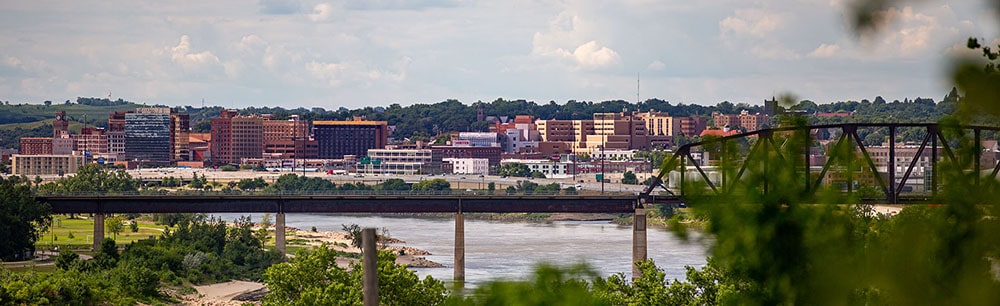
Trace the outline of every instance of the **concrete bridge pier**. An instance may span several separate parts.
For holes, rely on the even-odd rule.
[[[104,222],[105,216],[101,213],[94,213],[93,216],[94,225],[93,244],[93,250],[96,252],[100,250],[101,243],[103,242],[104,236]]]
[[[465,277],[465,248],[464,225],[464,214],[460,212],[455,214],[455,233],[454,246],[455,250],[454,255],[454,281],[456,284],[460,284],[464,283]]]
[[[286,244],[285,221],[285,213],[277,213],[275,219],[275,245],[277,250],[284,254],[286,251]]]
[[[632,259],[633,263],[632,268],[632,280],[640,278],[641,274],[636,263],[647,259],[647,244],[646,221],[645,208],[637,208],[634,213],[633,226],[633,242]]]

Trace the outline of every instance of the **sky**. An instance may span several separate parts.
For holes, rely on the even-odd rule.
[[[500,98],[563,103],[569,100],[587,101],[664,99],[673,103],[712,105],[722,101],[762,104],[762,100],[785,93],[820,103],[883,97],[887,100],[921,97],[942,98],[950,88],[947,75],[948,59],[961,53],[967,37],[996,38],[998,23],[982,0],[910,1],[884,11],[892,22],[875,35],[860,37],[849,29],[847,0],[667,0],[551,1],[529,0],[480,1],[464,0],[366,0],[329,1],[283,0],[241,1],[230,0],[190,1],[107,0],[103,1],[7,0],[0,3],[0,100],[21,103],[58,102],[82,97],[101,97],[175,106],[208,104],[234,108],[253,106],[327,108],[427,104],[454,98],[467,104]]]

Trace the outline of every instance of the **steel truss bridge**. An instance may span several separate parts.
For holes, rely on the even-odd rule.
[[[831,184],[833,174],[840,171],[839,184],[849,193],[862,186],[861,181],[871,181],[885,197],[864,199],[890,204],[928,200],[936,195],[940,184],[939,171],[941,162],[950,162],[952,171],[975,172],[974,182],[978,186],[982,178],[996,178],[1000,167],[995,158],[986,159],[994,164],[984,166],[983,132],[1000,132],[1000,127],[953,125],[941,125],[934,123],[849,123],[765,129],[681,145],[674,154],[664,161],[663,166],[639,198],[651,203],[683,202],[685,195],[693,192],[692,188],[710,188],[710,195],[719,195],[732,190],[749,171],[759,171],[767,177],[768,162],[778,162],[785,166],[798,167],[802,173],[802,188],[813,195],[824,183]],[[887,154],[874,157],[882,161],[885,169],[881,172],[868,148],[862,141],[859,131],[875,132],[888,138]],[[904,194],[908,181],[917,179],[911,176],[918,169],[930,172],[924,193]],[[916,151],[903,157],[896,153],[902,148],[895,145],[900,132],[915,133],[922,136],[919,145],[909,145],[907,149]],[[831,139],[829,148],[825,154],[816,154],[814,143],[820,139],[821,134],[839,135]],[[767,186],[766,179],[761,189],[766,193],[775,191],[777,186]],[[676,178],[676,188],[669,188],[663,184],[670,178]],[[814,165],[810,164],[815,156],[824,156],[825,162]],[[852,156],[832,154],[832,151],[847,149]],[[860,163],[857,170],[845,170],[850,163]],[[753,139],[752,146],[741,148],[738,144],[745,144]],[[669,176],[671,172],[683,169],[681,175]],[[693,186],[691,180],[704,185]],[[712,154],[722,157],[712,160]],[[905,164],[900,160],[909,159]],[[717,174],[714,179],[709,174]]]

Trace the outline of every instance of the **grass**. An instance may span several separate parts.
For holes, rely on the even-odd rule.
[[[69,219],[69,215],[57,215],[53,217],[53,221],[49,231],[45,232],[36,243],[37,249],[50,249],[55,246],[74,249],[83,248],[91,248],[93,240],[93,231],[94,227],[92,219]],[[114,238],[118,244],[125,244],[139,240],[149,238],[150,236],[157,237],[162,233],[164,227],[148,221],[137,220],[139,227],[139,232],[132,232],[128,225],[130,221],[126,221],[123,231],[118,234],[116,239],[114,234],[109,231],[105,230],[105,238]],[[72,232],[72,238],[69,237]]]

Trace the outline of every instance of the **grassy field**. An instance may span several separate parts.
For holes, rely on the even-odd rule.
[[[53,223],[49,231],[43,234],[36,243],[36,247],[40,250],[49,250],[56,246],[63,248],[91,248],[93,240],[93,221],[90,219],[78,219],[69,219],[69,215],[57,215],[53,217]],[[148,221],[138,221],[139,232],[132,232],[128,224],[130,221],[126,221],[123,231],[117,235],[116,242],[121,245],[142,239],[146,239],[151,236],[156,237],[162,233],[164,227]],[[115,238],[114,234],[106,230],[105,233],[105,238]]]

